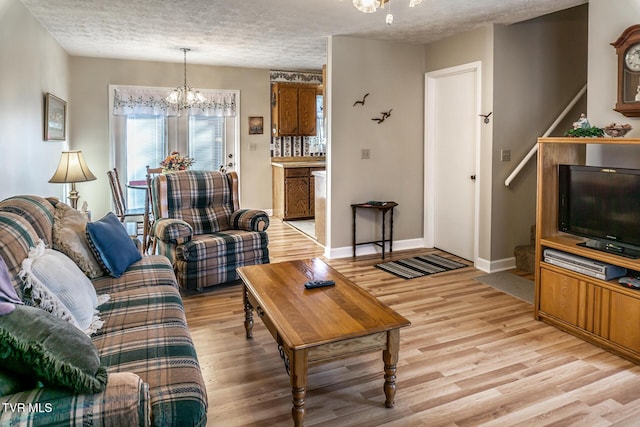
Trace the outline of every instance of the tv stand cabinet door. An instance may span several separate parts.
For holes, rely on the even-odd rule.
[[[618,292],[612,291],[610,299],[610,318],[609,339],[613,342],[637,353],[640,353],[640,299]]]
[[[580,281],[575,278],[555,272],[545,268],[541,268],[540,293],[540,311],[575,326],[578,326],[579,315],[580,311]]]
[[[543,312],[582,330],[598,336],[605,339],[609,339],[610,315],[610,307],[611,291],[600,286],[597,283],[579,279],[568,272],[566,274],[541,267],[541,286],[540,309]]]

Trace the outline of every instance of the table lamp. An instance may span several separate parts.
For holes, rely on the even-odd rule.
[[[79,196],[75,186],[76,182],[82,182],[91,181],[97,179],[89,169],[80,150],[73,151],[63,151],[57,168],[54,174],[48,182],[53,183],[71,183],[72,187],[68,198],[73,208],[77,210],[77,203]]]

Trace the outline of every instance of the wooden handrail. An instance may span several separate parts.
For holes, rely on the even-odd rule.
[[[551,133],[566,116],[579,100],[587,91],[587,85],[585,84],[572,100],[542,136],[543,137],[548,137]],[[538,150],[537,141],[524,158],[520,162],[513,171],[507,178],[505,181],[505,186],[509,186],[513,180]]]

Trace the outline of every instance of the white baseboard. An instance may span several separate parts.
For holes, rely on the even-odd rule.
[[[417,239],[411,239],[395,241],[393,243],[393,247],[394,251],[401,250],[407,250],[424,248],[424,240],[421,238]],[[329,259],[353,257],[353,246],[346,246],[348,247],[332,248],[325,247],[325,256]],[[381,254],[382,247],[372,244],[368,244],[364,245],[360,245],[356,246],[356,256],[377,254]],[[388,245],[385,251],[385,256],[388,252]]]
[[[511,257],[500,260],[491,261],[479,258],[476,263],[475,267],[480,270],[487,273],[493,273],[506,270],[512,269],[516,267],[515,261],[515,257]]]
[[[494,261],[479,258],[473,267],[486,273],[493,273],[512,269],[516,268],[515,257],[512,257]],[[411,239],[396,241],[393,244],[393,249],[397,251],[400,250],[427,249],[424,244],[424,239],[420,238],[416,239]],[[324,256],[329,259],[353,257],[353,250],[352,246],[333,248],[325,247]],[[381,254],[381,247],[373,244],[367,244],[356,246],[356,256],[370,255],[375,254]],[[385,254],[389,252],[385,251]]]

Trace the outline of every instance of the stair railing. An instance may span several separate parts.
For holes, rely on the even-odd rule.
[[[586,92],[587,88],[586,83],[583,87],[556,119],[542,136],[543,137],[548,137],[558,125],[566,116]],[[505,179],[505,186],[509,186],[513,180],[538,150],[538,144],[536,142],[524,158],[520,162],[509,176]]]

